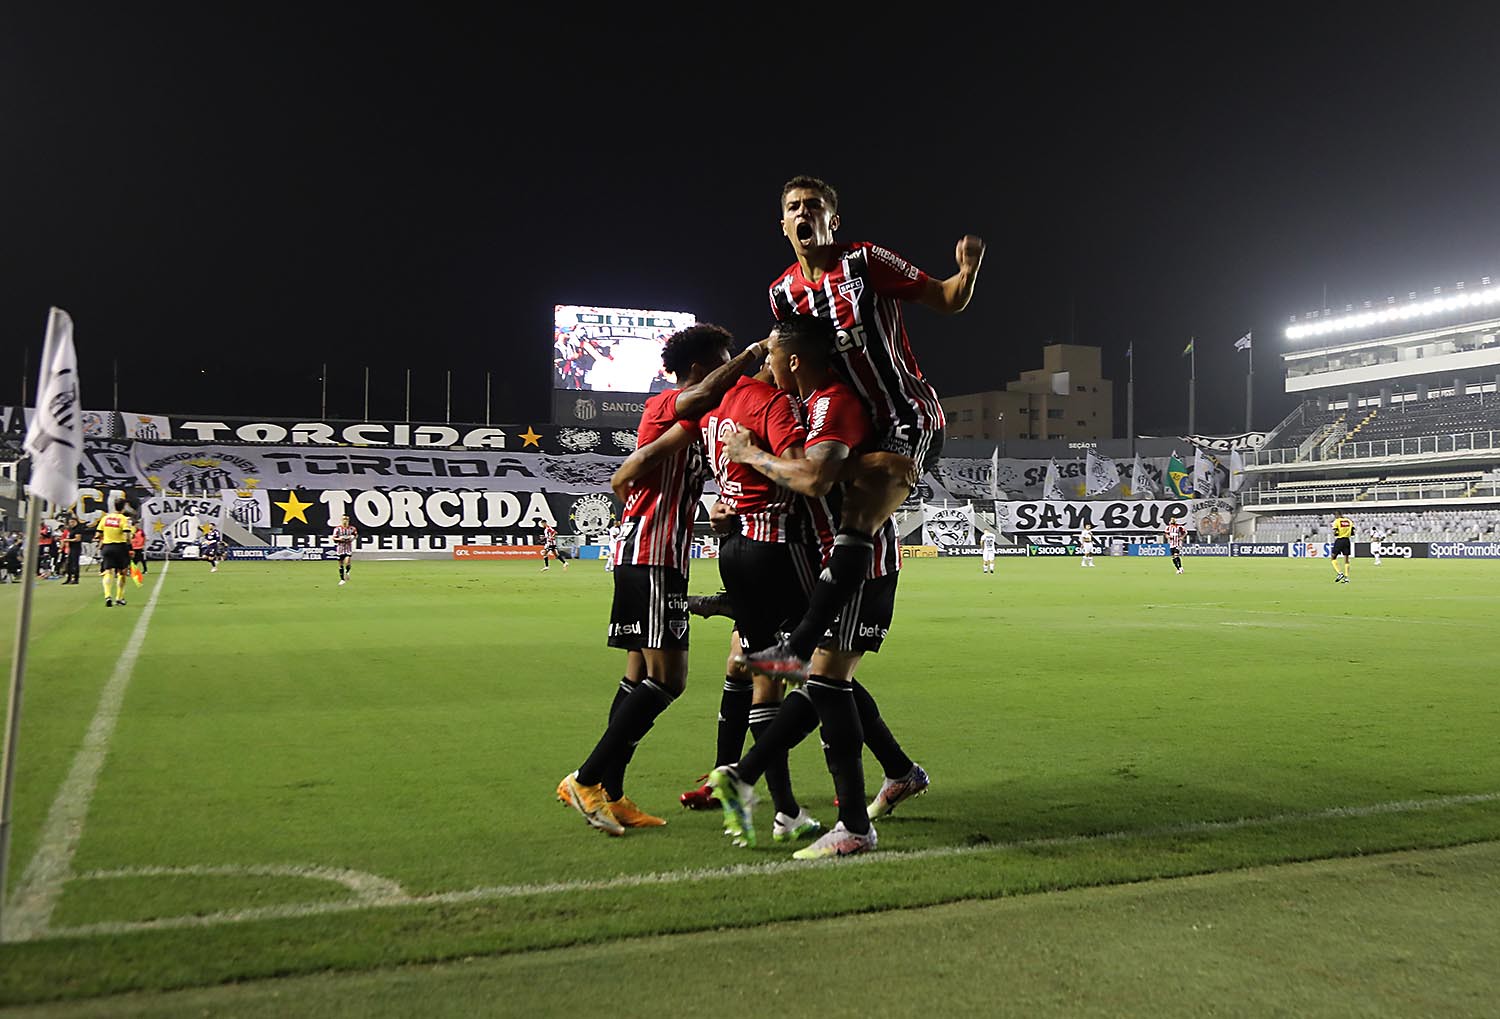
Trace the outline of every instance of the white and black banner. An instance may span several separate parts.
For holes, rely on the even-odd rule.
[[[390,488],[342,489],[270,491],[269,496],[269,520],[264,525],[275,531],[322,540],[346,514],[363,535],[412,534],[440,534],[473,538],[472,544],[539,543],[544,527],[555,526],[560,532],[593,540],[608,532],[621,507],[611,496],[602,493],[566,494],[541,491],[507,491]],[[707,523],[707,508],[700,502],[697,519]]]
[[[611,476],[623,458],[590,453],[560,456],[541,453],[514,453],[479,450],[382,450],[296,446],[167,445],[137,442],[131,452],[132,484],[152,489],[205,495],[230,490],[263,488],[312,490],[418,485],[498,491],[607,492]],[[119,478],[86,479],[94,483],[121,483]]]
[[[923,531],[922,544],[935,546],[941,551],[975,545],[974,526],[974,510],[972,504],[964,503],[950,506],[941,504],[924,504],[922,508],[923,516]]]
[[[225,502],[217,495],[210,497],[152,496],[141,503],[142,520],[146,530],[148,554],[170,554],[183,545],[197,545],[208,524],[222,527]]]
[[[1088,498],[1088,462],[1086,458],[1071,460],[970,458],[944,457],[941,462],[941,475],[924,474],[921,479],[921,497],[923,501],[960,500],[991,500],[996,487],[1004,496],[1019,500],[1044,500],[1049,465],[1056,463],[1057,483],[1063,501]],[[1140,457],[1140,474],[1138,479],[1133,469],[1128,478],[1117,474],[1114,486],[1097,493],[1096,499],[1150,498],[1153,491],[1164,491],[1164,477],[1168,463],[1168,457]],[[1102,469],[1107,472],[1110,462],[1100,457]],[[1146,483],[1143,491],[1138,481]]]
[[[1161,532],[1168,523],[1176,521],[1188,524],[1192,504],[1181,501],[1120,500],[1116,501],[996,501],[995,506],[997,525],[1000,531],[1013,534],[1052,533],[1077,534],[1086,524],[1099,534],[1118,533],[1135,534]]]
[[[1194,447],[1205,449],[1218,454],[1225,454],[1236,451],[1245,452],[1259,449],[1265,445],[1267,432],[1246,432],[1232,435],[1216,436],[1203,435],[1181,436],[1182,440]]]

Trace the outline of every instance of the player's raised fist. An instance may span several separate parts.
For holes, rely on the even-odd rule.
[[[956,261],[960,270],[977,271],[980,266],[985,250],[985,244],[981,238],[975,235],[965,235],[958,243],[956,249]]]

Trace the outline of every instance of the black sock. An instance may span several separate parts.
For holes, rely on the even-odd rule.
[[[715,767],[738,761],[744,751],[745,736],[750,724],[751,703],[753,687],[750,681],[726,675],[718,716]]]
[[[1181,561],[1180,556],[1174,556],[1173,559],[1174,566],[1178,569],[1181,569]]]
[[[624,699],[597,745],[578,771],[578,784],[588,786],[602,782],[611,765],[643,738],[653,725],[655,720],[674,700],[673,695],[648,678],[638,684],[628,697]]]
[[[603,781],[609,800],[619,799],[623,794],[623,782],[625,771],[634,752],[635,747],[631,744],[611,765],[606,771]],[[622,677],[609,710],[608,722],[613,723],[621,705],[635,689],[627,678]]]
[[[787,696],[771,725],[755,744],[732,768],[741,780],[753,785],[766,771],[767,763],[773,760],[778,752],[783,754],[797,745],[818,726],[819,716],[813,701],[799,688]]]
[[[788,764],[788,750],[784,747],[768,755],[768,759],[764,773],[765,780],[776,810],[790,817],[796,817],[801,810],[793,793]],[[750,730],[758,742],[770,729],[779,711],[780,703],[753,704],[750,711]]]
[[[909,773],[914,763],[904,751],[882,718],[877,704],[869,691],[856,680],[852,683],[854,699],[863,734],[864,743],[880,763],[885,776],[892,779],[902,778]]]
[[[804,659],[808,659],[847,601],[863,583],[873,558],[873,540],[871,535],[851,530],[841,530],[836,537],[828,566],[821,573],[810,597],[807,613],[790,636],[789,642],[794,652]]]
[[[866,810],[862,762],[863,736],[851,683],[812,674],[805,686],[817,709],[822,728],[825,755],[839,801],[839,816],[847,831],[857,834],[868,833],[870,826]]]

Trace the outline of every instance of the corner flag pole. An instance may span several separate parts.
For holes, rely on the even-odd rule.
[[[39,524],[42,513],[42,500],[33,493],[28,500],[26,533],[24,548],[22,589],[17,619],[15,647],[10,675],[6,730],[3,755],[0,759],[0,943],[5,940],[4,915],[5,894],[9,855],[15,758],[19,727],[19,719],[39,544]]]
[[[81,408],[72,321],[66,312],[54,307],[49,315],[36,401],[23,446],[29,455],[27,519],[20,604],[18,610],[16,640],[9,685],[6,734],[0,758],[0,941],[5,940],[4,906],[7,883],[15,761],[32,603],[38,557],[39,529],[44,499],[56,506],[70,506],[77,500],[77,477],[82,447]]]

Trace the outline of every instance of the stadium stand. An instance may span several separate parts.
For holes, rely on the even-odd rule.
[[[1355,523],[1358,540],[1366,540],[1376,526],[1384,527],[1388,540],[1421,542],[1488,541],[1500,539],[1500,510],[1477,507],[1473,509],[1433,510],[1414,512],[1372,512],[1352,511],[1347,514]],[[1254,540],[1269,542],[1327,541],[1332,514],[1279,514],[1258,517]]]

